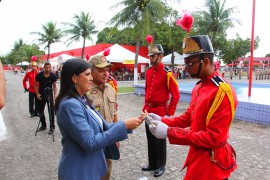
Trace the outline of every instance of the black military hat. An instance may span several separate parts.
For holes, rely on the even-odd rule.
[[[212,54],[214,53],[213,49],[212,44],[208,36],[209,35],[197,35],[199,36],[194,36],[188,37],[190,36],[185,37],[183,43],[183,52],[184,58],[185,58],[196,55],[201,54]]]
[[[154,54],[161,54],[159,53],[164,54],[163,48],[161,44],[152,44],[148,46],[148,56],[152,56]]]

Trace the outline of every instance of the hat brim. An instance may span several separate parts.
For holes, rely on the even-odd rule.
[[[155,54],[161,54],[163,52],[159,51],[154,52],[148,53],[148,56],[151,56]]]
[[[155,54],[156,53],[148,53],[148,56],[151,56]]]
[[[202,54],[214,54],[211,52],[196,52],[198,53],[188,54],[183,54],[184,59],[190,57]]]
[[[107,63],[103,64],[94,65],[94,66],[99,68],[112,67],[113,67],[113,64]]]

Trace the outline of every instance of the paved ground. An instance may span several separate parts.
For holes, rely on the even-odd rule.
[[[57,180],[57,168],[59,157],[61,150],[61,137],[58,127],[56,127],[55,138],[55,142],[52,142],[52,136],[47,134],[47,131],[39,132],[35,137],[35,131],[39,120],[37,117],[30,119],[28,111],[28,95],[23,93],[22,82],[23,76],[14,74],[10,72],[6,72],[7,86],[7,102],[5,108],[1,110],[8,134],[5,140],[0,141],[0,180]],[[238,168],[232,175],[230,179],[239,180],[266,180],[270,179],[270,127],[235,120],[231,129],[231,136],[229,140],[236,150],[237,154]],[[145,127],[143,125],[130,134],[129,139],[120,143],[121,159],[114,162],[112,179],[119,180],[147,180],[155,179],[150,172],[141,172],[141,166],[147,164],[147,151],[145,131]],[[182,180],[186,171],[180,171],[185,159],[187,153],[188,147],[182,146],[168,145],[167,165],[165,174],[157,179],[176,180]],[[140,113],[144,101],[144,97],[130,94],[119,95],[119,118],[123,119],[127,117],[136,116]],[[182,113],[188,105],[187,103],[180,103],[177,110],[177,114]],[[119,86],[129,85],[132,83],[120,82]]]

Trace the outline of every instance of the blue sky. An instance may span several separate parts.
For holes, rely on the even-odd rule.
[[[97,1],[89,0],[78,0],[74,1],[58,0],[48,0],[44,1],[36,0],[3,0],[0,4],[0,22],[1,26],[0,31],[0,55],[4,55],[10,51],[15,41],[21,38],[28,43],[32,43],[36,39],[36,35],[29,35],[30,32],[36,31],[41,32],[41,25],[50,21],[57,22],[60,26],[60,22],[73,22],[72,18],[74,14],[78,14],[80,11],[89,12],[95,22],[107,22],[118,10],[111,10],[110,7],[122,0],[101,0]],[[268,53],[270,53],[270,34],[268,29],[266,28],[268,7],[266,1],[260,0],[256,2],[255,36],[258,35],[261,39],[259,49],[253,52],[255,57],[264,56]],[[236,27],[228,31],[229,38],[234,38],[238,32],[242,38],[251,37],[252,4],[253,0],[227,0],[227,7],[239,6],[239,13],[234,16],[242,21],[242,25],[236,25]],[[205,1],[203,0],[182,0],[182,4],[174,4],[173,8],[179,11],[186,10],[193,11],[202,7]],[[51,48],[51,52],[56,52],[69,49],[79,48],[83,45],[80,41],[79,43],[75,43],[68,47],[62,43],[53,45]],[[105,27],[105,23],[99,23],[99,30],[101,30]],[[86,43],[87,46],[92,45],[91,41]]]

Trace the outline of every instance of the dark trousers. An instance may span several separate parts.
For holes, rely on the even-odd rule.
[[[39,102],[39,111],[40,119],[42,126],[46,126],[46,120],[44,112],[46,104],[48,105],[49,104],[48,112],[50,113],[49,115],[49,117],[51,113],[51,117],[50,128],[55,128],[54,107],[53,99],[51,98],[46,98],[43,96],[42,95],[42,100],[37,101]]]
[[[148,148],[148,157],[149,165],[155,169],[163,167],[166,165],[166,139],[158,139],[154,136],[152,134],[149,129],[148,125],[145,123],[146,132]]]
[[[29,92],[29,111],[31,115],[37,115],[39,113],[38,102],[36,95],[36,93]]]

